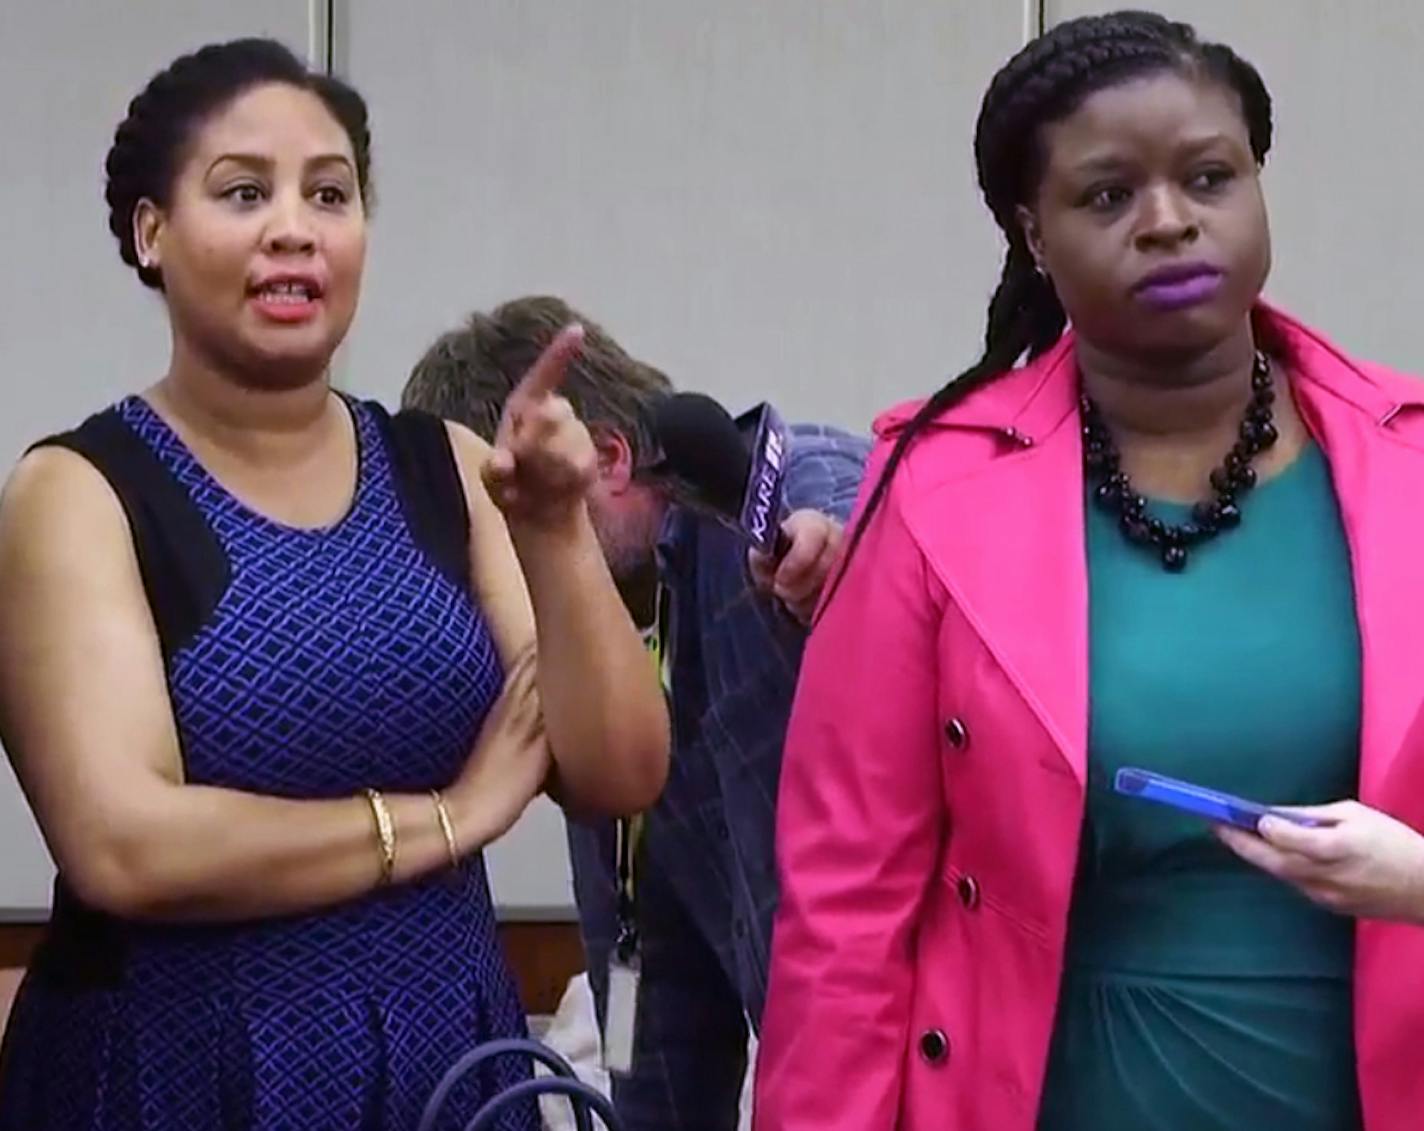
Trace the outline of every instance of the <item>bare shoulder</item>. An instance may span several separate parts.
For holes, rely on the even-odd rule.
[[[117,668],[126,676],[158,669],[158,699],[162,699],[161,668],[156,661],[157,643],[128,524],[119,500],[101,473],[80,455],[63,448],[43,448],[26,455],[11,474],[0,499],[0,698],[19,747],[37,747],[53,740],[52,713],[67,701],[66,680],[81,667],[97,680],[106,660],[118,655]],[[90,690],[97,703],[105,694],[96,687]]]
[[[485,489],[481,472],[492,450],[491,446],[471,429],[456,422],[445,420],[444,423],[452,450],[464,487],[467,504],[472,513],[478,513],[494,506]]]
[[[13,562],[15,554],[24,557],[81,549],[90,556],[96,549],[129,545],[128,523],[119,500],[102,473],[82,456],[66,448],[51,446],[31,450],[13,469],[0,496],[0,557]]]
[[[489,456],[492,450],[491,445],[468,427],[457,422],[447,420],[443,421],[450,439],[452,450],[463,469],[477,470]]]
[[[470,547],[471,581],[478,601],[488,616],[502,660],[509,664],[533,638],[533,616],[525,581],[504,517],[485,487],[482,470],[492,450],[490,445],[467,427],[447,421],[446,425],[464,486],[467,507],[471,516]]]

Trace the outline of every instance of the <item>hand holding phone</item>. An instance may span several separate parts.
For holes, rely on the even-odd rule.
[[[1138,768],[1125,767],[1118,770],[1113,781],[1116,793],[1174,807],[1218,823],[1228,824],[1255,833],[1260,818],[1269,815],[1308,827],[1318,827],[1326,823],[1317,819],[1302,816]]]

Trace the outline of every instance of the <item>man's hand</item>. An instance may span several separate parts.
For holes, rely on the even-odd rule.
[[[781,525],[791,546],[779,560],[753,549],[749,553],[749,568],[755,584],[764,592],[774,595],[801,624],[809,625],[826,580],[837,557],[844,529],[837,520],[812,509],[804,509],[792,513]]]

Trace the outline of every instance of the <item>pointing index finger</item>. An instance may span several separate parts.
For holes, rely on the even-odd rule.
[[[527,402],[541,400],[555,393],[563,383],[569,363],[581,350],[584,339],[584,329],[579,323],[564,327],[543,351],[512,392],[510,399]]]

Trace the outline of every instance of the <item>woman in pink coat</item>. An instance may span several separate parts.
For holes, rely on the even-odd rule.
[[[1139,12],[1066,22],[1025,48],[992,81],[975,136],[981,189],[1009,244],[981,361],[923,403],[886,415],[845,564],[808,647],[783,772],[779,832],[783,886],[758,1074],[758,1131],[1360,1131],[1415,1131],[1424,1124],[1424,857],[1424,659],[1424,384],[1345,357],[1320,336],[1260,301],[1271,254],[1259,173],[1271,143],[1271,101],[1256,71],[1226,47],[1200,43],[1190,28]],[[1139,767],[1313,816],[1313,827],[1276,815],[1249,832],[1114,792],[1116,772]]]

